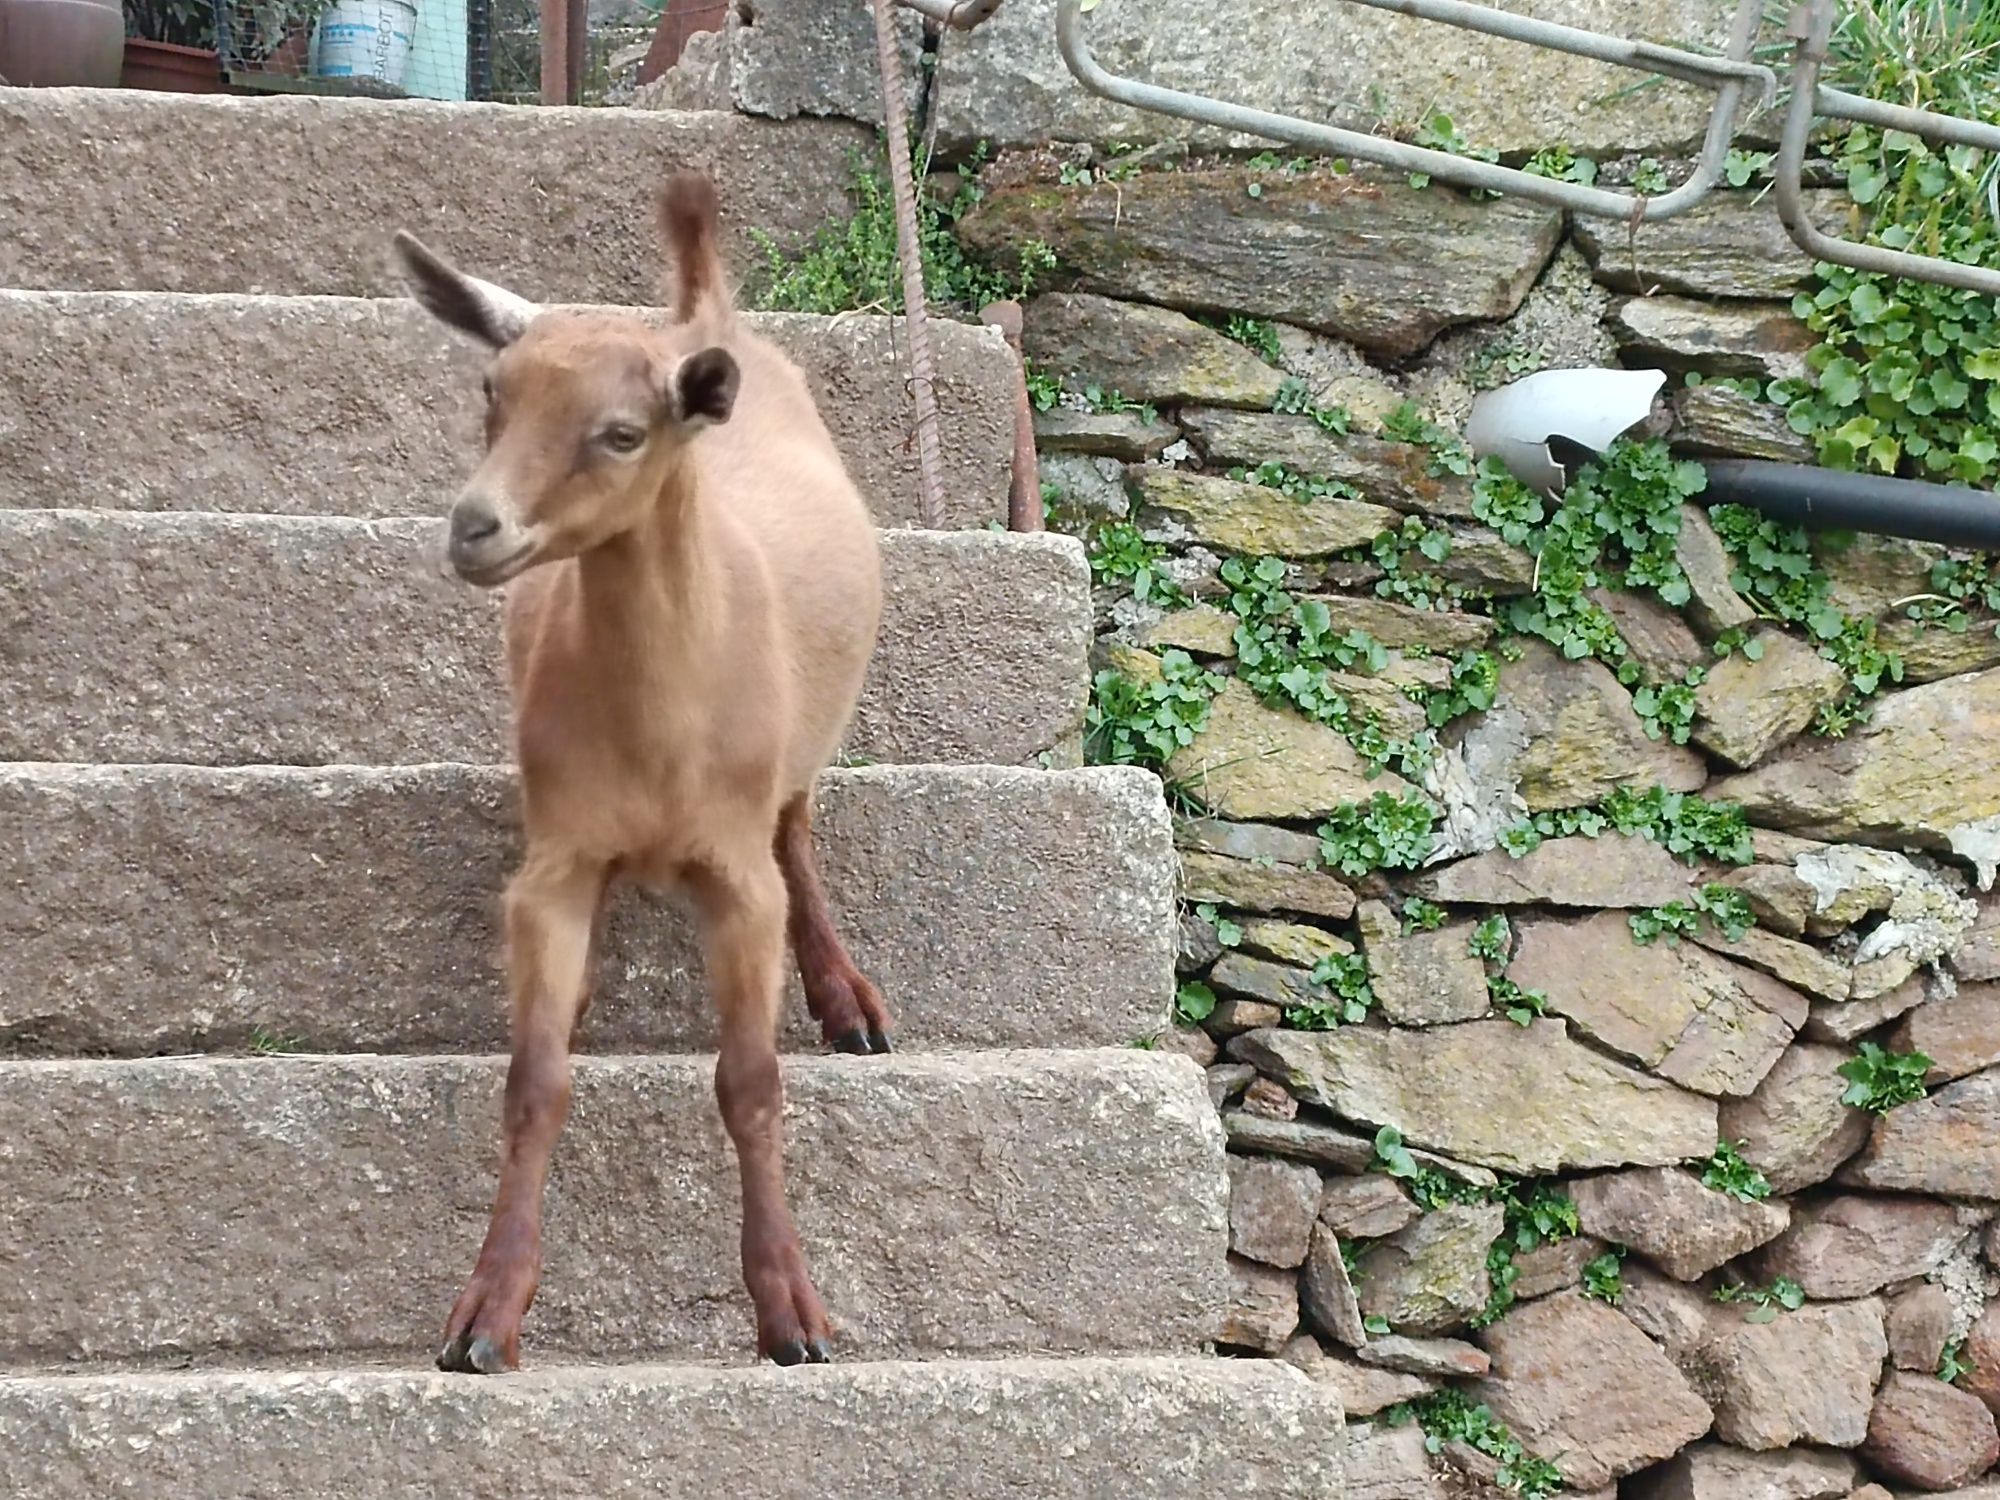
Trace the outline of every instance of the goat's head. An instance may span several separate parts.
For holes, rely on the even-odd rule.
[[[503,288],[459,272],[405,232],[395,239],[418,301],[439,319],[481,340],[495,352],[486,374],[486,454],[450,512],[448,555],[459,576],[482,587],[498,586],[536,564],[581,554],[637,527],[658,504],[696,431],[730,416],[739,383],[738,365],[724,348],[699,346],[684,327],[654,328],[627,317],[545,311]]]

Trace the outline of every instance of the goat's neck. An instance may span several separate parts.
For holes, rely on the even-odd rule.
[[[699,682],[722,624],[722,590],[705,514],[688,471],[684,467],[669,475],[654,506],[639,525],[578,557],[584,625],[602,691],[612,703],[625,704],[637,718],[652,721],[663,705],[683,696]]]

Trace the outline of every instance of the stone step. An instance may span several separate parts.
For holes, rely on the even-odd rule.
[[[507,1019],[497,897],[517,858],[511,772],[496,767],[229,768],[0,764],[0,920],[0,1048],[21,1055],[154,1053],[283,1044],[314,1051],[504,1051]],[[1157,778],[1129,767],[1056,772],[976,767],[877,767],[826,772],[817,802],[820,864],[842,934],[895,1010],[899,1048],[1121,1045],[1162,1028],[1173,987],[1175,869],[1168,818]],[[713,1013],[690,927],[678,912],[629,892],[618,900],[581,1046],[594,1051],[707,1051],[715,1045]],[[786,1017],[787,1045],[816,1050],[820,1036],[795,993]]]
[[[0,1365],[167,1357],[261,1362],[316,1351],[426,1361],[480,1242],[493,1187],[504,1058],[259,1059],[0,1063],[0,1266]],[[1194,1351],[1220,1325],[1226,1232],[1224,1141],[1200,1073],[1184,1056],[1111,1049],[788,1061],[787,1148],[793,1207],[843,1358]],[[739,1270],[737,1167],[715,1108],[706,1058],[582,1059],[570,1121],[557,1152],[549,1193],[542,1284],[527,1326],[524,1361],[749,1357],[755,1337]]]
[[[724,114],[292,97],[237,98],[121,90],[15,89],[0,95],[0,225],[0,286],[38,290],[400,294],[389,236],[408,228],[473,272],[537,300],[645,305],[656,299],[662,261],[651,196],[670,172],[698,167],[718,182],[725,256],[738,274],[763,261],[758,233],[788,247],[851,208],[852,152],[871,144],[864,130],[827,121],[774,122]]]
[[[405,300],[160,294],[0,292],[0,346],[13,352],[0,368],[0,506],[113,508],[374,516],[439,515],[461,486],[480,447],[482,351]],[[751,320],[805,368],[852,473],[884,525],[915,525],[917,478],[906,373],[888,317],[765,314]],[[934,328],[949,525],[974,526],[1006,516],[1018,367],[995,331],[941,320]]]
[[[768,1500],[1022,1500],[1211,1500],[1337,1500],[1342,1493],[1343,1417],[1336,1396],[1278,1361],[1148,1358],[810,1366],[787,1371],[687,1367],[559,1368],[491,1380],[363,1370],[0,1378],[0,1492],[46,1500],[203,1494],[217,1500],[404,1500],[445,1494],[491,1500],[703,1500],[732,1495]]]
[[[0,761],[381,764],[509,759],[498,596],[439,575],[442,522],[171,513],[0,511]],[[887,599],[880,642],[848,745],[850,755],[876,761],[1023,764],[1049,751],[1074,763],[1088,682],[1089,578],[1080,543],[1052,534],[891,531],[882,534]]]

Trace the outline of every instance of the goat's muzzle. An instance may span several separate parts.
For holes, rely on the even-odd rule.
[[[485,587],[497,586],[518,573],[534,549],[534,538],[510,520],[501,508],[483,497],[467,496],[456,502],[449,516],[447,554],[452,567],[464,580]]]

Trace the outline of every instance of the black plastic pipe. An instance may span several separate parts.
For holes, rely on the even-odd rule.
[[[1774,519],[1818,531],[1834,530],[1866,532],[1987,551],[2000,551],[2000,495],[1968,488],[1758,460],[1720,460],[1705,462],[1709,488],[1700,498],[1703,504],[1733,503],[1750,507]]]

